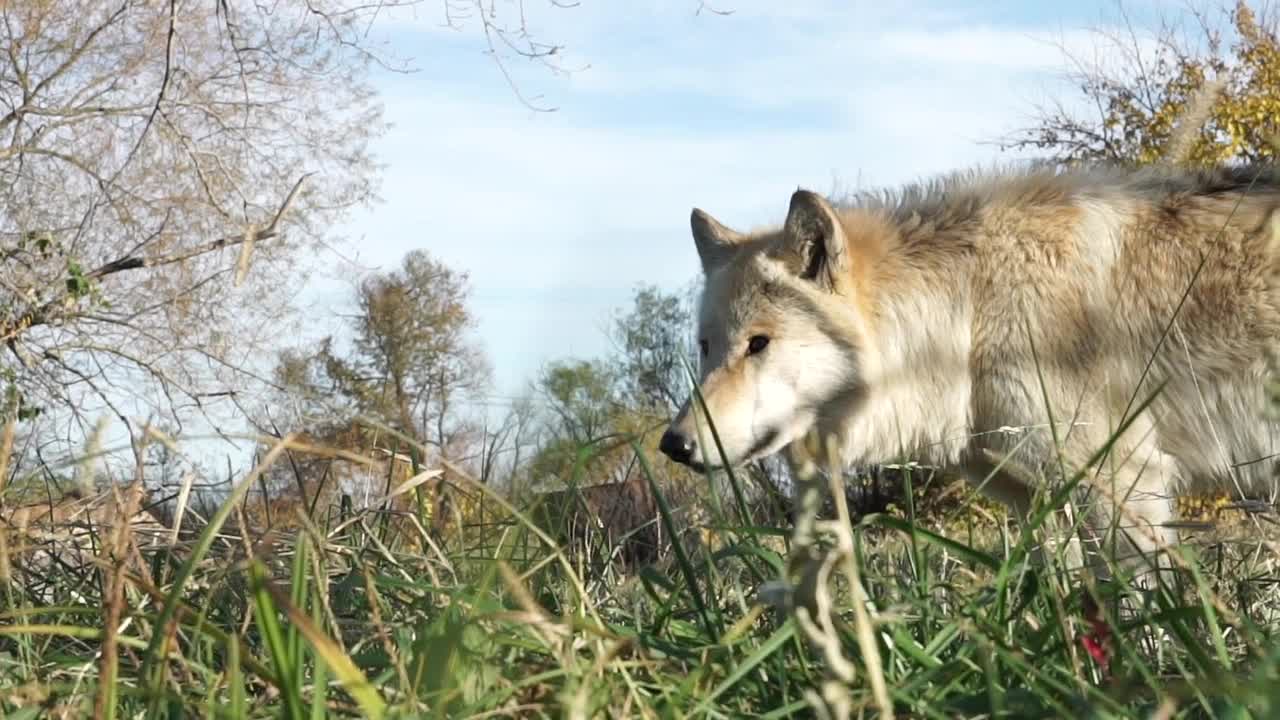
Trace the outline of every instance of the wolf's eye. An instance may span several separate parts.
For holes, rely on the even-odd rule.
[[[708,355],[709,349],[708,341],[702,338],[699,342],[699,346],[701,354],[704,357]]]
[[[759,335],[750,337],[748,345],[748,355],[753,355],[762,351],[769,343],[769,339],[767,336]]]

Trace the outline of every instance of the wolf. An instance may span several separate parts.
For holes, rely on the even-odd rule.
[[[740,465],[793,447],[810,432],[836,439],[840,462],[853,466],[910,460],[954,470],[1023,516],[1048,481],[1083,471],[1090,494],[1088,525],[1145,556],[1178,542],[1171,501],[1182,490],[1225,490],[1255,498],[1276,494],[1277,420],[1269,415],[1267,383],[1280,339],[1280,175],[1272,164],[1199,170],[1035,165],[957,172],[889,191],[857,193],[839,204],[803,187],[793,193],[782,225],[741,232],[695,207],[689,221],[705,281],[697,313],[699,403],[691,394],[660,439],[660,450],[675,461],[698,469]],[[719,442],[706,429],[709,414]]]

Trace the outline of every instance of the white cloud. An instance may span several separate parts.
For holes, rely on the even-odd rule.
[[[1092,33],[1082,30],[1060,33],[1048,32],[1043,29],[1018,29],[972,26],[968,27],[937,29],[895,29],[879,34],[875,39],[874,52],[888,59],[946,67],[960,66],[971,69],[1000,70],[1016,73],[1056,71],[1064,66],[1064,51],[1075,52],[1090,46],[1094,39]]]

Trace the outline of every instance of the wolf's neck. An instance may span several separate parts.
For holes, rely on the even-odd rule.
[[[947,271],[927,274],[903,273],[881,287],[874,302],[877,318],[872,330],[876,345],[876,361],[868,370],[867,395],[859,408],[844,422],[845,460],[857,464],[914,461],[927,464],[954,463],[969,437],[971,314],[967,284],[960,279],[958,266]]]

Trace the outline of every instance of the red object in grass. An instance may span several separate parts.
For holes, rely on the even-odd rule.
[[[1108,650],[1105,646],[1107,638],[1105,629],[1100,630],[1095,626],[1094,632],[1081,638],[1081,643],[1089,654],[1100,667],[1105,671],[1109,661]]]
[[[1101,616],[1098,608],[1091,597],[1086,594],[1083,605],[1085,618],[1089,625],[1090,633],[1080,638],[1085,649],[1102,670],[1105,676],[1109,665],[1111,646],[1111,628]]]

